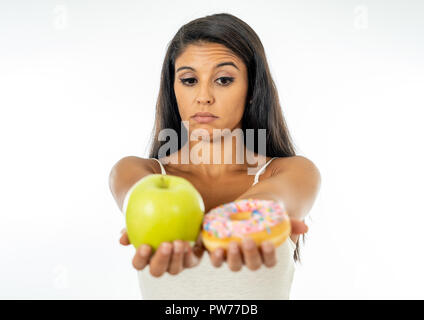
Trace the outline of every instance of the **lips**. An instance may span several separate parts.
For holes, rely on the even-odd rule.
[[[198,117],[196,116],[205,117],[218,117],[213,114],[209,112],[198,112],[192,117]]]
[[[196,122],[201,123],[209,123],[217,119],[218,119],[218,117],[210,116],[194,116],[193,118]]]
[[[201,123],[209,123],[219,118],[211,113],[207,112],[198,112],[192,117],[196,122]]]

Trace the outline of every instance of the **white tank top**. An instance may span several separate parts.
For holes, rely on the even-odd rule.
[[[148,300],[152,299],[163,300],[234,300],[259,300],[288,299],[295,270],[294,253],[296,246],[289,236],[286,241],[276,248],[277,264],[270,269],[263,265],[258,270],[252,271],[244,265],[240,271],[231,271],[225,262],[218,269],[211,264],[208,252],[204,252],[200,264],[192,268],[186,269],[176,275],[172,275],[166,272],[160,277],[152,277],[148,266],[137,272],[142,298]],[[274,158],[272,158],[256,173],[253,185],[257,184],[259,176],[264,172],[266,167]],[[160,165],[162,174],[167,174],[161,162],[155,159]]]

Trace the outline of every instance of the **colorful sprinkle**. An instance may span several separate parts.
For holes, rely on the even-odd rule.
[[[271,232],[271,227],[276,225],[288,218],[286,211],[282,203],[270,200],[262,200],[249,198],[228,203],[218,206],[205,215],[203,225],[203,229],[207,231],[210,235],[213,235],[217,238],[225,238],[233,236],[241,237],[246,234],[259,232],[265,230],[270,234]],[[231,220],[231,215],[245,211],[251,212],[251,218],[244,220]]]

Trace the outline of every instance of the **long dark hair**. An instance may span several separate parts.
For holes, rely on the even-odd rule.
[[[159,141],[158,137],[161,130],[166,128],[175,130],[178,135],[178,150],[187,142],[188,136],[186,129],[182,124],[174,90],[175,62],[177,58],[189,44],[216,43],[222,44],[232,51],[243,60],[247,68],[248,76],[248,88],[245,109],[242,119],[242,127],[243,135],[246,141],[246,129],[254,129],[255,142],[253,151],[258,153],[258,129],[266,129],[266,157],[288,157],[296,155],[295,148],[283,116],[276,87],[270,73],[263,46],[258,36],[250,26],[240,19],[228,13],[219,13],[196,19],[182,26],[175,35],[168,45],[166,55],[162,67],[159,93],[156,105],[155,122],[150,141],[149,157],[158,159],[159,148],[168,141]],[[299,246],[298,241],[294,255],[294,261],[300,261]],[[186,133],[180,136],[180,132]]]

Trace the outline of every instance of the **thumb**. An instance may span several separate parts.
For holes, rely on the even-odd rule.
[[[125,246],[129,245],[130,243],[128,236],[128,235],[125,228],[121,230],[121,236],[119,241],[120,243],[121,244]]]
[[[302,234],[307,233],[309,229],[307,225],[303,221],[295,219],[291,219],[291,233],[294,234]]]
[[[199,259],[202,256],[205,249],[202,239],[201,232],[199,232],[199,234],[195,243],[193,247],[193,252]]]

